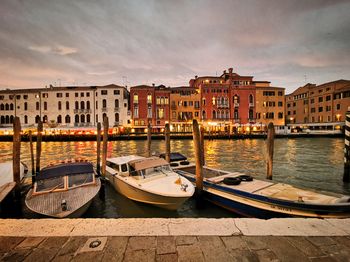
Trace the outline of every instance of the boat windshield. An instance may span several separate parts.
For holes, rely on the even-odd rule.
[[[141,174],[144,178],[151,177],[156,175],[163,174],[167,175],[171,173],[171,169],[170,169],[169,165],[163,165],[161,166],[160,166],[149,168],[142,170],[141,169]]]
[[[82,186],[80,185],[88,184],[93,182],[93,173],[84,173],[86,174],[81,174],[68,176],[68,185],[70,188],[73,187]]]
[[[59,189],[64,189],[64,177],[56,177],[54,178],[46,179],[42,180],[38,180],[36,184],[36,192],[40,192],[53,191]]]

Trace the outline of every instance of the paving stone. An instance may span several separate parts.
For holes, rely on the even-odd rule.
[[[42,262],[51,261],[56,255],[58,251],[57,249],[50,249],[36,248],[26,257],[24,261],[27,262]]]
[[[198,243],[196,243],[192,245],[185,245],[177,246],[178,260],[180,262],[182,261],[187,262],[191,262],[204,261],[204,257]]]
[[[176,262],[178,261],[178,257],[176,253],[171,253],[173,254],[165,254],[157,255],[156,257],[156,261],[159,262]]]
[[[176,252],[175,239],[173,236],[161,236],[157,237],[157,254],[165,254],[174,253]]]
[[[234,236],[230,236],[232,237],[221,237],[227,249],[248,249],[248,246],[246,242],[240,237]]]
[[[233,249],[232,249],[228,252],[230,252],[232,259],[228,260],[231,261],[254,262],[258,262],[259,260],[259,259],[256,253],[249,250]]]
[[[300,250],[306,255],[309,257],[318,257],[327,255],[318,248],[309,241],[304,238],[306,237],[286,237],[286,238],[292,245]]]
[[[22,261],[33,251],[30,249],[17,249],[9,252],[3,257],[0,256],[2,262],[3,261]]]
[[[266,236],[241,236],[242,240],[245,241],[249,249],[254,250],[256,250],[267,249]]]
[[[199,241],[199,245],[206,261],[225,261],[230,260],[230,253],[229,253],[220,237],[216,236],[200,236],[198,237]]]
[[[155,249],[149,249],[145,250],[130,250],[126,252],[125,253],[124,260],[122,261],[127,262],[148,262],[155,261]]]
[[[92,261],[96,262],[98,261],[102,261],[103,251],[93,251],[91,252],[82,252],[75,255],[70,261],[74,262],[76,261],[80,262],[81,261]]]
[[[20,237],[0,237],[0,253],[5,253],[13,249],[14,248],[26,238]]]
[[[105,261],[112,261],[110,262],[122,261],[126,248],[128,241],[128,237],[109,237],[105,248],[102,260]]]
[[[42,242],[46,239],[42,237],[27,237],[18,245],[17,245],[16,249],[27,248],[32,248],[36,247]]]
[[[191,245],[197,242],[198,241],[196,237],[194,236],[177,236],[175,237],[176,245],[176,246],[183,245]]]
[[[155,249],[156,247],[156,237],[130,237],[128,242],[127,249],[128,250],[140,250],[151,249]]]
[[[315,236],[312,236],[305,238],[312,243],[317,246],[332,245],[336,244],[336,243],[332,238],[325,236],[321,237]]]
[[[308,258],[311,260],[309,261],[320,262],[331,262],[335,261],[333,262],[337,261],[336,259],[330,256],[324,256],[320,257],[314,257]]]
[[[338,243],[342,244],[344,246],[348,246],[346,247],[350,248],[350,238],[346,237],[333,237],[332,239]]]
[[[53,261],[57,262],[60,261],[68,261],[72,259],[73,257],[77,252],[85,243],[88,238],[86,237],[71,237],[64,245],[59,251]]]
[[[288,262],[289,261],[293,262],[297,261],[300,262],[304,261],[308,261],[307,257],[298,249],[296,248],[289,242],[285,238],[281,237],[267,237],[266,239],[269,249],[275,253],[279,260]]]
[[[259,261],[262,262],[274,262],[279,261],[277,257],[271,250],[265,249],[259,249],[261,250],[256,250],[255,252],[257,256]]]

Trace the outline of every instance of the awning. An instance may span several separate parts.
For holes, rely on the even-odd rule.
[[[151,157],[153,158],[149,158],[138,160],[130,161],[129,164],[131,166],[136,170],[134,171],[142,170],[150,168],[159,166],[168,165],[169,163],[165,160],[161,158],[155,157]]]

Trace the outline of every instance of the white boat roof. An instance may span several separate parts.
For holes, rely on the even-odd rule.
[[[1,163],[0,164],[0,186],[12,182],[14,182],[13,177],[13,165],[12,161],[7,162]],[[20,165],[20,179],[22,179],[24,175],[24,167],[21,163]]]
[[[121,165],[122,164],[129,163],[131,161],[136,160],[145,159],[145,157],[134,155],[130,155],[128,156],[124,156],[111,158],[107,158],[107,161],[111,162],[115,164]]]

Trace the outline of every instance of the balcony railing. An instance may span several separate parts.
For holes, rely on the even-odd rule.
[[[120,108],[119,107],[115,107],[114,110],[114,112],[119,112],[120,110]]]
[[[239,107],[239,103],[235,102],[234,103],[234,107]]]
[[[240,118],[234,118],[233,121],[233,123],[240,123],[241,122]]]
[[[114,124],[114,126],[119,126],[120,124],[120,122],[119,121],[115,121]]]
[[[248,122],[255,122],[256,120],[256,118],[248,118]]]
[[[74,113],[76,114],[79,113],[79,109],[74,109]]]
[[[104,107],[100,110],[102,110],[102,112],[107,112],[107,107]]]
[[[217,108],[229,108],[229,105],[227,104],[219,104],[218,103]]]
[[[249,103],[249,107],[254,107],[254,103]]]

